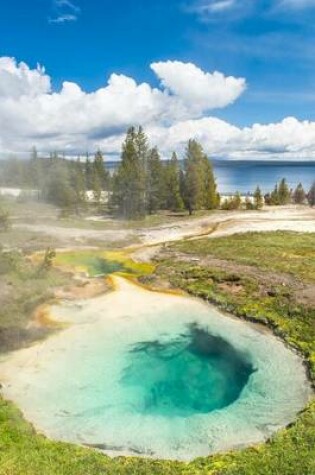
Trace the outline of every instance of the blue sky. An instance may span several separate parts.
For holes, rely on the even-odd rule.
[[[171,61],[192,63],[205,72],[219,71],[226,77],[245,78],[247,86],[245,91],[229,104],[211,111],[211,116],[241,128],[255,123],[266,124],[280,122],[287,117],[293,117],[299,121],[315,121],[315,0],[158,0],[102,0],[3,0],[0,7],[0,57],[14,57],[18,63],[24,61],[32,71],[39,62],[44,67],[52,85],[51,91],[60,91],[63,81],[74,82],[88,94],[105,86],[112,73],[131,77],[138,83],[147,83],[152,87],[159,87],[161,80],[150,67],[151,63]],[[206,110],[198,118],[210,115]]]

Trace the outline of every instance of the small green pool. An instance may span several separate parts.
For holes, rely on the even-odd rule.
[[[72,251],[58,254],[55,261],[57,265],[70,267],[79,272],[86,272],[90,277],[105,276],[119,272],[127,274],[131,274],[140,275],[152,272],[153,267],[147,264],[135,263],[127,256],[120,252],[94,251]]]

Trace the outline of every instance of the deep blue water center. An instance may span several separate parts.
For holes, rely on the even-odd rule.
[[[129,364],[124,372],[121,383],[131,389],[133,396],[133,406],[137,400],[134,410],[139,413],[159,415],[168,417],[177,416],[187,417],[199,413],[206,413],[226,407],[238,399],[250,376],[255,370],[246,355],[238,351],[229,343],[220,337],[212,335],[196,325],[190,325],[186,333],[171,341],[164,342],[157,340],[138,344],[130,350]]]

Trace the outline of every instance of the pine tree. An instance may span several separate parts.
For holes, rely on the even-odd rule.
[[[121,160],[119,167],[114,178],[114,184],[112,200],[113,204],[117,205],[120,213],[124,218],[129,219],[142,218],[145,214],[145,179],[144,160],[148,157],[144,157],[142,145],[140,148],[140,140],[143,144],[143,133],[141,128],[137,133],[134,127],[128,130],[126,138],[123,144]]]
[[[254,201],[256,209],[261,209],[263,207],[264,201],[261,191],[259,186],[258,185],[254,193]]]
[[[228,199],[226,197],[221,206],[221,209],[226,210],[236,210],[241,208],[242,203],[241,196],[239,192],[235,192],[237,193],[232,197]],[[247,203],[244,204],[247,205]]]
[[[165,168],[165,174],[166,196],[166,204],[165,202],[166,209],[173,211],[181,210],[185,206],[181,195],[180,172],[178,160],[176,153],[174,152],[170,161]]]
[[[185,205],[188,210],[191,216],[196,209],[200,209],[201,203],[200,194],[201,186],[199,178],[199,174],[196,166],[192,160],[187,160],[185,167],[184,195],[184,199]]]
[[[146,183],[148,171],[148,161],[150,152],[148,139],[142,127],[140,125],[137,130],[134,128],[134,145],[139,171],[139,184],[140,188],[143,188],[143,195],[140,200],[143,200],[143,204],[138,207],[143,209],[140,213],[139,217],[143,217],[148,209],[147,187]]]
[[[82,164],[81,163],[80,158],[78,158],[74,165],[72,173],[73,174],[72,179],[72,185],[74,190],[75,196],[75,206],[76,214],[79,214],[80,208],[84,208],[86,204],[86,195],[85,178]]]
[[[270,196],[270,204],[273,205],[279,205],[280,203],[278,187],[278,185],[276,184],[273,191],[272,192]]]
[[[245,206],[246,210],[252,210],[257,209],[256,204],[253,203],[249,196],[246,196],[245,201]]]
[[[88,152],[86,155],[85,168],[85,186],[87,190],[91,190],[92,188],[92,184],[93,168],[89,156]]]
[[[99,184],[101,188],[101,190],[108,190],[109,188],[109,172],[106,170],[103,156],[101,151],[99,150],[98,150],[95,155],[93,164],[92,169],[92,174],[97,175],[98,177]],[[95,180],[95,177],[92,179]]]
[[[102,199],[102,194],[105,190],[109,190],[109,185],[110,179],[109,172],[106,170],[103,156],[101,151],[99,149],[95,154],[93,163],[90,163],[87,159],[86,166],[86,172],[88,176],[89,185],[93,193],[94,202],[99,206],[100,206]]]
[[[229,210],[229,201],[226,197],[221,203],[221,209],[224,210]]]
[[[286,181],[285,178],[283,178],[280,183],[278,189],[278,194],[279,204],[282,205],[288,204],[290,201],[290,191]]]
[[[146,171],[146,165],[149,155],[149,148],[148,139],[142,127],[140,126],[137,131],[134,128],[134,145],[136,154],[138,158],[138,159]]]
[[[308,201],[310,206],[315,206],[315,183],[314,181],[308,193],[308,197],[307,195]]]
[[[184,184],[184,199],[185,205],[188,210],[190,215],[196,210],[201,209],[205,199],[204,193],[205,189],[203,171],[204,173],[203,160],[203,151],[201,145],[195,140],[189,140],[186,151],[184,162],[185,173]]]
[[[233,199],[233,209],[235,209],[237,210],[241,208],[242,202],[241,196],[239,192],[237,191]]]
[[[149,214],[152,214],[157,211],[161,207],[163,196],[163,178],[163,170],[161,161],[159,153],[156,147],[150,151],[147,159],[146,170],[146,208]]]
[[[294,202],[297,204],[302,204],[305,202],[306,198],[306,194],[301,183],[299,183],[294,192],[293,195]]]
[[[95,168],[92,168],[91,187],[91,189],[93,193],[94,202],[99,206],[101,202],[102,194],[102,190],[101,179]]]
[[[212,166],[204,152],[201,145],[195,140],[189,140],[186,152],[184,164],[185,164],[185,181],[183,189],[184,193],[184,199],[185,205],[189,212],[189,214],[192,214],[194,210],[205,209],[213,209],[217,207],[219,203],[219,197],[216,191],[216,186],[213,174]]]
[[[76,201],[76,195],[74,191],[73,186],[71,186],[71,177],[69,171],[69,167],[66,161],[62,162],[55,161],[57,162],[52,163],[51,169],[49,174],[48,181],[44,184],[43,193],[44,198],[49,202],[56,205],[62,209],[63,214],[67,214],[74,209]]]
[[[203,157],[204,192],[204,202],[203,206],[209,210],[216,209],[219,205],[220,201],[220,197],[217,192],[217,188],[213,172],[213,168],[211,163],[205,154]]]

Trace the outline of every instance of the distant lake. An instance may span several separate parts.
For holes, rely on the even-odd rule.
[[[276,182],[280,180],[285,177],[290,187],[295,188],[301,182],[307,191],[315,179],[315,162],[284,162],[275,161],[271,162],[263,161],[248,161],[214,160],[213,164],[219,190],[222,193],[231,193],[237,191],[243,193],[252,192],[258,184],[264,192],[268,192],[272,190]]]
[[[234,193],[236,190],[242,193],[253,192],[258,184],[264,193],[271,191],[274,187],[275,183],[285,178],[291,188],[294,188],[301,182],[307,192],[315,180],[315,161],[311,162],[307,161],[268,161],[228,160],[222,159],[220,160],[212,160],[217,183],[220,193]],[[112,173],[117,167],[119,162],[107,162],[106,165]]]

